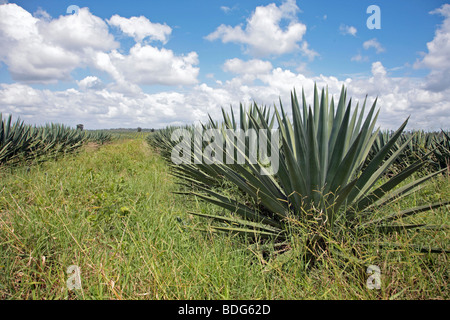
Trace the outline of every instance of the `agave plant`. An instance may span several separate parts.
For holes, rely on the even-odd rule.
[[[90,141],[102,144],[109,142],[112,140],[112,136],[111,133],[101,130],[97,130],[93,131],[87,131],[86,134],[86,138],[89,142]]]
[[[449,148],[446,144],[446,136],[445,132],[439,133],[435,132],[413,131],[403,132],[393,147],[391,153],[395,152],[401,145],[409,139],[409,144],[402,153],[396,160],[387,174],[391,175],[413,163],[419,159],[426,158],[425,156],[432,150],[432,155],[428,158],[427,162],[422,171],[426,172],[447,167],[446,160],[447,158],[448,160]],[[368,156],[367,162],[369,162],[387,142],[394,132],[383,131],[385,132],[379,132],[377,137]]]
[[[35,126],[25,125],[22,121],[18,120],[13,123],[11,114],[5,121],[0,114],[1,121],[0,134],[0,164],[7,163],[11,164],[34,159],[38,159],[43,160],[50,156],[56,156],[62,153],[72,152],[76,150],[86,142],[88,138],[85,133],[71,128],[61,124],[48,124],[44,126]]]
[[[52,123],[45,126],[32,128],[32,132],[38,144],[36,150],[34,150],[37,156],[48,156],[53,155],[55,156],[62,153],[72,152],[81,146],[86,140],[84,133],[61,124],[56,124]]]
[[[170,162],[171,156],[171,152],[172,148],[176,145],[171,139],[172,133],[180,127],[169,126],[160,130],[156,133],[147,137],[147,142],[152,148],[156,149],[167,162]],[[184,129],[193,132],[192,126],[185,126]]]
[[[450,137],[449,133],[442,131],[440,135],[436,135],[434,138],[435,142],[435,145],[437,145],[437,147],[434,153],[437,163],[440,168],[447,168],[449,173],[450,171]]]
[[[4,120],[0,112],[0,164],[8,162],[17,161],[22,157],[25,157],[32,146],[35,144],[33,136],[30,133],[30,127],[25,125],[22,121],[18,120],[12,123],[12,114],[6,119],[8,120]]]
[[[424,182],[443,171],[438,171],[408,183],[403,183],[425,164],[424,159],[419,159],[387,180],[384,174],[408,146],[412,138],[411,136],[395,149],[394,148],[407,124],[408,118],[367,163],[366,159],[379,132],[375,127],[378,114],[375,100],[365,116],[366,99],[359,112],[359,103],[353,111],[350,99],[347,103],[347,91],[343,86],[339,99],[336,104],[333,97],[329,100],[328,90],[322,89],[320,96],[315,86],[313,106],[308,107],[303,90],[300,104],[295,91],[291,94],[292,121],[281,104],[273,110],[278,125],[280,144],[279,150],[270,150],[279,153],[279,170],[272,175],[260,173],[266,170],[264,163],[226,164],[182,164],[175,166],[175,175],[182,178],[190,187],[193,183],[197,188],[188,193],[223,208],[230,213],[211,214],[191,212],[196,215],[217,221],[210,228],[216,231],[236,232],[257,239],[272,239],[282,243],[289,240],[292,221],[307,228],[311,235],[308,241],[309,250],[326,250],[327,244],[325,233],[335,235],[351,232],[361,234],[377,231],[390,233],[400,229],[417,229],[424,225],[406,225],[397,223],[401,218],[450,204],[449,201],[410,208],[381,217],[376,217],[375,212],[394,201],[415,192]],[[269,142],[274,137],[267,115],[255,104],[252,112],[245,115],[252,127],[265,130]],[[211,188],[211,182],[219,178],[236,186],[246,197],[231,197],[226,193]],[[235,151],[248,159],[248,145],[242,146],[229,139],[224,129],[228,126],[234,126],[233,117],[224,113],[224,126],[210,125],[222,128],[225,142],[235,145]],[[229,154],[224,147],[223,153],[235,158],[237,153]]]
[[[220,125],[210,117],[208,123],[199,126],[187,125],[183,127],[179,127],[171,126],[161,130],[154,134],[147,137],[147,141],[150,146],[159,151],[160,154],[172,168],[173,175],[177,176],[188,182],[191,187],[197,185],[200,180],[210,186],[219,186],[224,183],[220,172],[216,172],[215,165],[204,164],[200,161],[196,166],[177,166],[172,163],[172,159],[173,151],[179,142],[178,139],[173,139],[173,135],[175,131],[180,129],[189,133],[190,139],[186,142],[190,143],[189,147],[193,152],[197,148],[202,150],[209,144],[196,136],[196,132],[212,129],[222,129],[223,135],[227,135],[226,130],[240,130],[244,132],[255,128],[253,121],[261,125],[262,118],[272,129],[275,118],[273,114],[271,115],[268,107],[259,108],[255,103],[246,108],[241,104],[239,110],[239,117],[235,118],[232,106],[230,115],[222,108],[222,114],[225,120]],[[184,175],[184,170],[190,170],[190,177]],[[195,155],[192,151],[191,162],[195,162]],[[232,157],[236,159],[238,151],[236,150]],[[246,137],[247,144],[248,146],[250,137]],[[198,179],[191,179],[196,175]]]

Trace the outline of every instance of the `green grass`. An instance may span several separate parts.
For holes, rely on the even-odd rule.
[[[100,147],[86,147],[77,154],[28,167],[0,168],[0,299],[449,299],[449,257],[445,254],[418,254],[413,251],[390,248],[381,250],[375,245],[365,248],[357,247],[352,242],[337,244],[357,252],[368,262],[380,266],[382,283],[380,291],[367,289],[365,271],[351,264],[332,258],[322,260],[310,269],[302,261],[302,238],[293,239],[292,256],[284,263],[262,257],[244,240],[231,235],[206,233],[182,228],[183,224],[195,227],[205,221],[189,215],[189,211],[212,213],[218,208],[174,193],[179,188],[161,157],[148,148],[143,135],[132,139],[121,139]],[[450,178],[441,176],[421,191],[391,209],[395,210],[422,201],[450,198]],[[413,237],[413,241],[425,240],[440,246],[449,246],[449,235],[448,231],[432,231]],[[82,290],[68,290],[66,283],[69,276],[66,272],[71,264],[80,267]],[[440,209],[416,218],[439,224],[450,224],[449,209]],[[412,236],[401,233],[391,236],[398,243],[407,243]]]

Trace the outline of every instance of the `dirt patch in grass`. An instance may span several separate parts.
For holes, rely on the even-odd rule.
[[[88,142],[88,143],[84,145],[84,150],[87,152],[94,152],[98,150],[101,146],[99,143],[93,142]]]

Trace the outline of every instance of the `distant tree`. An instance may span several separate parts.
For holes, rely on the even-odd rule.
[[[82,124],[77,124],[77,130],[83,131],[84,127],[84,125]]]
[[[137,129],[138,132],[141,132],[142,130],[141,126],[140,128],[139,126]]]
[[[154,132],[156,130],[152,128],[151,131],[152,132]]]

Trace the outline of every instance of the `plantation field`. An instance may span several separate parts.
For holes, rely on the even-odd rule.
[[[335,244],[344,252],[357,252],[366,265],[379,266],[381,274],[381,289],[368,289],[366,268],[349,260],[336,258],[318,259],[314,265],[309,265],[303,257],[304,239],[292,233],[288,260],[282,253],[272,258],[260,254],[259,248],[248,239],[231,233],[205,232],[197,229],[208,229],[209,220],[193,216],[188,212],[199,212],[212,215],[224,211],[219,207],[203,202],[200,198],[174,193],[187,188],[177,184],[177,178],[170,174],[167,162],[147,142],[145,133],[133,136],[125,136],[103,145],[92,143],[83,145],[78,152],[43,162],[13,167],[0,167],[0,299],[450,299],[449,255],[445,253],[420,253],[401,244],[426,243],[434,247],[449,248],[450,230],[425,230],[416,236],[413,231],[403,230],[385,236],[386,242],[397,243],[399,247],[380,248],[377,242],[364,247],[351,238]],[[441,174],[428,181],[424,187],[395,204],[382,208],[380,214],[398,212],[405,208],[450,199],[450,176]],[[405,219],[406,223],[429,223],[437,226],[450,224],[449,207],[441,207]],[[78,266],[80,271],[81,289],[69,290],[67,268],[73,265]]]

